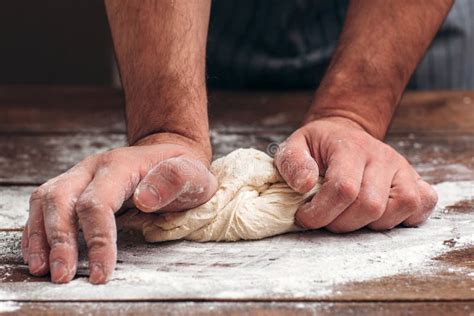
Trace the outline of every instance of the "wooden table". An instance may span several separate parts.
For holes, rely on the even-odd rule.
[[[33,86],[0,87],[0,312],[22,313],[65,314],[76,312],[106,314],[143,314],[159,312],[166,314],[272,314],[365,314],[370,313],[403,315],[474,314],[474,92],[442,92],[408,93],[404,98],[391,127],[387,142],[408,158],[424,178],[434,185],[440,196],[440,203],[427,225],[414,229],[398,228],[390,232],[376,233],[364,230],[346,235],[336,235],[321,231],[284,235],[257,242],[215,243],[168,242],[161,244],[146,244],[139,235],[120,232],[117,270],[109,284],[95,287],[86,282],[87,269],[82,255],[77,278],[68,285],[54,285],[48,282],[48,277],[40,278],[29,275],[20,255],[20,239],[22,227],[27,217],[28,197],[34,187],[65,170],[88,155],[121,145],[125,142],[121,91],[103,87]],[[281,142],[298,124],[311,97],[309,92],[213,92],[210,97],[210,113],[214,154],[218,157],[240,147],[254,147],[265,151],[270,144]]]

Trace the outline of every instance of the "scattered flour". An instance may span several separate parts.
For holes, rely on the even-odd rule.
[[[363,282],[400,274],[410,274],[420,276],[433,276],[441,272],[457,273],[474,281],[474,270],[455,266],[433,259],[445,252],[474,246],[474,213],[463,213],[447,212],[446,207],[474,197],[474,181],[443,182],[435,186],[440,198],[439,203],[431,219],[424,225],[416,229],[398,228],[388,232],[373,232],[364,230],[344,235],[336,235],[321,231],[283,235],[259,241],[231,243],[197,243],[184,241],[155,244],[135,243],[122,237],[119,247],[119,263],[111,281],[107,285],[93,286],[86,281],[85,262],[81,262],[80,277],[65,286],[42,282],[30,283],[0,283],[0,297],[5,300],[26,299],[48,300],[52,298],[61,300],[138,299],[212,299],[279,298],[298,299],[305,298],[322,299],[338,294],[341,286],[351,282]],[[445,240],[455,240],[455,244],[446,244]]]
[[[20,308],[20,304],[16,302],[10,301],[0,301],[0,313],[4,313],[18,311]]]
[[[25,223],[28,216],[29,202],[28,196],[32,193],[35,187],[31,186],[7,186],[3,187],[0,187],[0,196],[1,200],[0,209],[0,229],[5,229],[13,227],[22,227]]]

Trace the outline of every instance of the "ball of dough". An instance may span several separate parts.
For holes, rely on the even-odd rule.
[[[282,178],[273,163],[273,159],[263,152],[253,149],[239,149],[211,163],[211,172],[217,177],[219,185],[217,192],[207,203],[190,210],[182,212],[154,213],[144,213],[137,210],[131,210],[117,218],[120,227],[142,231],[146,241],[155,242],[180,239],[202,242],[211,241],[231,241],[260,239],[284,233],[298,231],[302,229],[293,223],[297,208],[316,193],[320,186],[320,182],[309,192],[303,195],[296,192],[290,188]]]

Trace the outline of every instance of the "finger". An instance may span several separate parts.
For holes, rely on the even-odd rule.
[[[375,162],[368,164],[365,170],[359,195],[355,201],[341,214],[331,223],[326,228],[333,232],[341,233],[354,231],[363,227],[377,220],[382,217],[387,207],[391,187],[394,174],[394,171],[388,169],[380,163]]]
[[[28,220],[25,224],[22,234],[21,246],[22,256],[23,260],[25,264],[28,264],[28,224]]]
[[[48,243],[50,248],[49,257],[49,261],[51,276],[51,281],[55,283],[67,283],[74,277],[77,268],[78,252],[78,229],[77,218],[74,209],[77,198],[92,179],[91,169],[83,164],[75,167],[66,173],[45,184],[47,189],[41,200],[46,234]]]
[[[42,200],[46,193],[43,187],[38,187],[32,194],[30,200],[30,207],[27,232],[28,230],[28,259],[29,271],[32,275],[41,276],[49,272],[49,262],[48,258],[49,250],[43,217],[42,206]]]
[[[300,207],[296,214],[296,220],[299,225],[306,228],[318,228],[326,226],[330,223],[350,205],[356,200],[360,190],[366,159],[362,154],[356,153],[350,148],[346,147],[346,144],[341,143],[339,148],[330,156],[327,163],[328,167],[325,176],[324,182],[319,192],[315,195],[311,201]]]
[[[106,283],[112,274],[115,268],[117,252],[116,245],[116,226],[114,214],[131,195],[134,189],[138,183],[139,177],[130,172],[127,166],[114,165],[113,167],[107,166],[102,167],[96,171],[94,178],[80,196],[76,204],[76,210],[82,229],[88,250],[89,269],[90,273],[89,278],[90,282],[96,284]]]
[[[192,208],[204,203],[212,197],[217,188],[217,181],[214,175],[201,162],[184,157],[174,157],[161,162],[146,175],[135,190],[134,195],[134,201],[136,206],[141,210],[145,212],[153,212],[158,210],[169,211],[177,211]]]
[[[311,190],[317,183],[319,175],[319,169],[317,164],[311,154],[304,138],[305,137],[295,137],[282,144],[275,156],[275,165],[284,179],[293,190],[301,193],[305,193]]]
[[[317,183],[319,175],[319,169],[317,164],[313,157],[312,157],[305,138],[299,135],[297,136],[291,137],[281,145],[275,156],[275,165],[284,179],[293,190],[301,193],[305,193],[311,190]]]
[[[416,213],[420,206],[420,201],[418,189],[416,185],[416,181],[412,173],[405,169],[400,169],[394,176],[394,177],[386,212],[377,220],[368,225],[368,227],[374,230],[388,230],[393,228],[401,223],[410,216],[410,214]]]
[[[417,186],[421,202],[420,209],[419,207],[418,211],[406,219],[403,223],[405,226],[412,227],[419,226],[428,219],[437,203],[438,199],[436,191],[426,182],[418,178],[417,182]]]

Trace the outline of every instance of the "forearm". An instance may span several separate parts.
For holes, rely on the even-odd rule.
[[[211,0],[176,1],[140,0],[141,1],[107,0],[105,2],[125,95],[128,135],[129,144],[134,144],[140,139],[154,133],[175,133],[199,142],[208,143],[207,100],[205,82],[205,52]]]
[[[313,104],[307,116],[307,122],[322,117],[336,116],[351,119],[377,138],[383,138],[408,81],[450,9],[453,0],[414,1],[408,0],[391,0],[387,1],[373,0],[352,0],[349,6],[345,23],[331,62],[319,88],[316,92]]]

